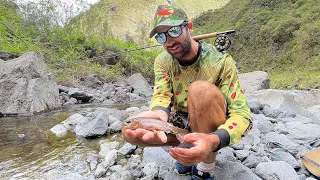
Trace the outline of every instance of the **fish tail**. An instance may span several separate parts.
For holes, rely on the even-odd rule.
[[[190,142],[183,142],[181,143],[177,146],[176,147],[180,148],[184,148],[189,149],[195,146]]]
[[[177,132],[176,137],[180,142],[181,143],[183,143],[184,139],[183,135],[179,133],[178,134]]]

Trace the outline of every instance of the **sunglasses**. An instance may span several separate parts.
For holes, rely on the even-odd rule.
[[[172,27],[165,32],[158,33],[155,37],[155,38],[158,42],[158,43],[162,44],[166,42],[167,41],[167,37],[166,34],[170,36],[171,38],[175,38],[179,37],[182,33],[182,28],[188,24],[188,22],[185,22],[181,24],[182,25]]]

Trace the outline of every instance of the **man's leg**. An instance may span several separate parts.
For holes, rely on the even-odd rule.
[[[192,132],[205,133],[210,133],[215,131],[220,125],[225,123],[226,119],[226,103],[224,95],[222,93],[216,86],[204,81],[196,81],[190,85],[188,92],[188,109],[189,115],[190,125]],[[213,172],[213,168],[214,162],[216,158],[216,153],[213,152],[208,155],[208,157],[204,157],[204,160],[197,165],[197,169],[201,170],[206,172],[206,170]]]

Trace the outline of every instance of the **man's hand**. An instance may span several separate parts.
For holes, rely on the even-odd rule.
[[[205,162],[210,155],[212,155],[212,150],[217,149],[220,143],[219,137],[213,134],[193,133],[191,133],[184,136],[184,142],[190,142],[195,146],[189,149],[179,148],[171,148],[169,152],[170,155],[179,162],[184,165],[189,166],[196,164],[202,161]]]
[[[178,142],[174,136],[170,135],[167,136],[163,131],[151,131],[143,129],[138,129],[134,130],[123,128],[122,133],[127,142],[140,146],[154,146],[173,145],[177,145]],[[165,111],[159,110],[156,110],[152,111],[144,111],[136,114],[128,118],[146,117],[159,118],[162,120],[167,121],[168,121],[168,116]]]
[[[138,129],[134,130],[126,129],[125,132],[129,139],[131,139],[134,141],[152,145],[153,144],[159,144],[157,145],[163,144],[167,142],[167,138],[166,134],[162,131],[151,131],[143,129]]]

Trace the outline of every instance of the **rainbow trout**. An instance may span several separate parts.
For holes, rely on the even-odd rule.
[[[187,130],[179,128],[168,122],[164,121],[160,119],[143,117],[136,117],[138,118],[133,118],[124,120],[122,124],[122,127],[134,130],[139,128],[142,129],[150,130],[154,130],[165,131],[163,132],[174,134],[181,143],[183,142],[183,136],[187,134],[188,132]]]

